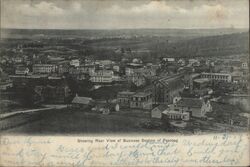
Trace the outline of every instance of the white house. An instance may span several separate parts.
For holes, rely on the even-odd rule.
[[[70,61],[70,65],[73,66],[78,67],[80,65],[80,61],[78,59],[74,59]]]
[[[182,112],[188,112],[190,113],[192,117],[205,118],[206,116],[205,114],[212,111],[212,107],[209,100],[205,101],[204,99],[194,98],[181,98],[175,105],[175,109],[176,109]]]
[[[111,83],[113,80],[113,76],[114,74],[112,70],[100,70],[98,71],[94,72],[96,73],[91,74],[91,79],[90,77],[91,82],[98,83]]]
[[[182,112],[175,110],[164,110],[162,114],[166,117],[171,120],[179,120],[188,121],[190,119],[189,112]]]
[[[162,118],[162,112],[168,108],[168,105],[164,104],[163,104],[161,105],[160,105],[151,110],[151,118],[155,118],[160,119]]]
[[[22,66],[17,66],[16,71],[15,69],[15,74],[20,75],[25,75],[29,73],[29,68]]]

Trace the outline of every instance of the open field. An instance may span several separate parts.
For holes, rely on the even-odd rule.
[[[93,134],[98,133],[100,134],[105,133],[109,133],[116,134],[129,132],[130,133],[156,132],[159,133],[159,132],[166,133],[166,132],[158,130],[146,129],[140,127],[138,123],[149,120],[146,118],[135,117],[131,117],[120,115],[105,115],[93,113],[88,113],[81,111],[74,111],[74,112],[67,110],[50,110],[52,111],[40,112],[41,113],[23,114],[19,115],[0,121],[1,125],[10,123],[13,124],[18,123],[22,126],[15,127],[2,131],[2,133],[14,134],[31,134],[38,135],[43,134],[47,135],[54,134],[52,135],[65,134]]]

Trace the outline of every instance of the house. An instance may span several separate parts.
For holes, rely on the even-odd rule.
[[[84,65],[80,65],[79,68],[80,73],[82,73],[92,75],[95,73],[95,65],[93,64],[86,64]]]
[[[200,64],[199,60],[195,59],[189,59],[188,61],[190,65],[199,66]]]
[[[190,119],[189,112],[180,112],[180,111],[176,109],[174,110],[166,110],[162,112],[163,118],[169,120],[179,120],[188,121]]]
[[[69,74],[73,76],[76,76],[80,74],[80,71],[78,67],[72,66],[69,68]]]
[[[120,72],[120,66],[118,65],[114,65],[113,68],[114,71],[116,72]]]
[[[128,76],[127,77],[128,81],[131,83],[132,83],[137,86],[137,87],[142,86],[146,84],[146,80],[144,76],[140,73],[134,73]]]
[[[152,94],[149,92],[139,92],[133,95],[132,96],[130,99],[130,108],[146,109],[152,109]]]
[[[160,119],[162,118],[162,112],[168,108],[168,105],[164,104],[162,104],[158,106],[151,110],[151,118],[155,118]]]
[[[13,61],[16,63],[20,63],[23,62],[23,58],[19,57],[15,57],[14,59],[13,57]]]
[[[183,82],[184,75],[180,74],[176,74],[178,75],[166,76],[168,77],[163,77],[154,81],[153,82],[154,87],[153,90],[153,100],[155,104],[171,104],[173,100],[174,97],[179,96],[179,94],[184,88],[184,80]]]
[[[175,105],[175,109],[181,112],[189,112],[191,117],[204,118],[207,116],[205,114],[212,111],[212,107],[209,100],[206,101],[206,100],[198,98],[181,98]]]
[[[110,65],[114,64],[114,62],[110,60],[99,60],[95,62],[97,64],[103,67],[108,66],[112,66]]]
[[[128,76],[129,76],[137,72],[138,73],[143,72],[144,69],[142,64],[129,63],[131,64],[127,64],[127,66],[125,68],[125,75]]]
[[[78,67],[80,65],[80,61],[78,59],[74,59],[70,61],[70,65],[76,67]]]
[[[17,66],[15,72],[15,74],[20,75],[27,75],[29,72],[29,68],[28,68],[24,66]]]
[[[185,66],[186,63],[184,59],[180,59],[179,58],[178,63],[180,66]]]
[[[94,111],[99,112],[103,114],[110,114],[112,112],[118,112],[120,108],[119,104],[115,103],[106,103],[98,102],[100,103],[96,103],[95,107],[94,107],[90,110]]]
[[[113,76],[114,74],[112,70],[100,70],[96,71],[93,75],[92,73],[90,80],[92,81],[90,82],[99,83],[112,83],[113,81]]]
[[[164,58],[161,60],[168,62],[175,62],[175,58]]]
[[[247,62],[242,62],[242,67],[241,65],[242,69],[248,69],[248,62],[246,61]]]
[[[62,64],[58,65],[58,73],[61,74],[68,73],[69,71],[69,65],[67,64]]]
[[[79,108],[84,109],[92,105],[94,101],[92,98],[86,97],[81,97],[77,95],[76,95],[72,101],[71,104],[72,102],[72,107],[75,108]]]
[[[133,95],[136,93],[134,92],[122,91],[124,92],[118,92],[117,96],[117,100],[120,106],[123,107],[130,107],[130,99],[132,96]]]
[[[55,73],[57,68],[58,67],[54,64],[34,64],[33,67],[33,73],[47,73],[47,74],[51,73]]]

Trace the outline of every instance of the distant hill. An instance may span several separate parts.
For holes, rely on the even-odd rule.
[[[183,57],[188,56],[186,57],[199,56],[221,56],[228,55],[245,53],[249,53],[249,32],[243,32],[245,33],[240,33],[230,34],[215,36],[202,37],[188,40],[185,40],[179,41],[175,43],[171,43],[167,45],[162,46],[156,51],[162,53],[166,55],[171,55],[175,57]]]
[[[194,38],[206,36],[211,36],[236,33],[245,32],[249,30],[245,29],[241,29],[225,28],[223,29],[125,29],[103,30],[74,30],[52,29],[1,29],[1,38],[54,38],[52,37],[61,38],[95,38],[112,37],[123,36],[121,37],[128,36],[160,36],[185,37]]]

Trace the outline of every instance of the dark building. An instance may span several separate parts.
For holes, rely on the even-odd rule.
[[[63,84],[55,86],[48,85],[44,88],[43,93],[44,102],[47,103],[66,103],[68,98],[70,95],[70,90],[68,86],[69,85]]]
[[[174,97],[179,96],[179,94],[184,88],[184,74],[176,74],[178,75],[174,75],[166,77],[153,81],[154,88],[153,89],[153,100],[154,104],[171,104],[173,100]]]

